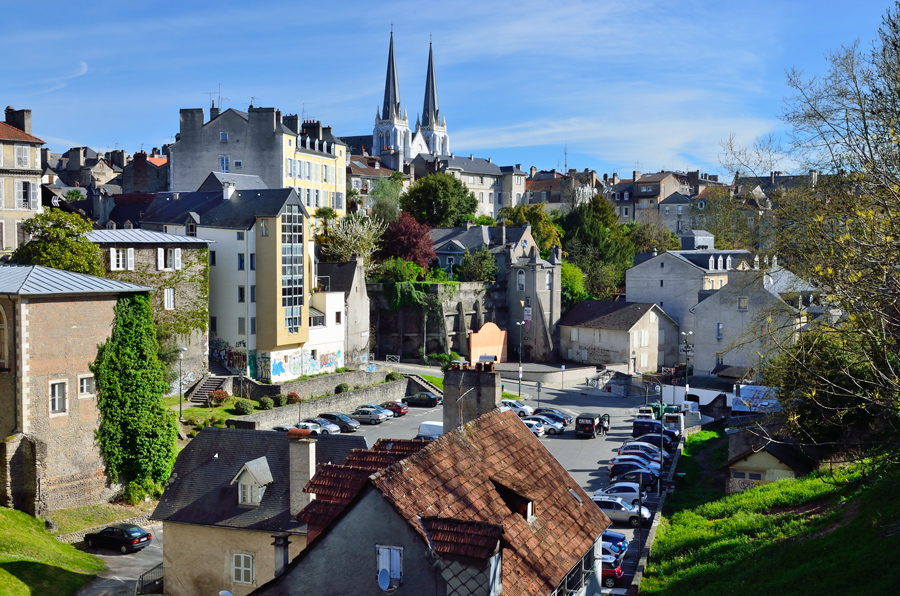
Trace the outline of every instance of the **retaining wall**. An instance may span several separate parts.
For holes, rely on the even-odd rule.
[[[249,398],[257,401],[262,397],[295,392],[304,400],[324,395],[328,392],[334,392],[335,388],[342,383],[346,383],[351,387],[372,385],[385,379],[387,371],[368,372],[364,371],[350,371],[342,373],[332,373],[305,380],[279,384],[263,384],[244,377],[242,386],[239,378],[233,378],[233,389],[230,394]]]

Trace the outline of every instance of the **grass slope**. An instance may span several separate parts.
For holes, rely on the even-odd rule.
[[[800,479],[785,480],[707,502],[695,507],[678,511],[663,518],[649,564],[641,585],[641,594],[716,596],[727,594],[821,595],[846,591],[866,595],[897,594],[900,580],[900,533],[885,529],[900,526],[900,502],[896,498],[896,479],[885,479],[873,486],[859,484],[854,469],[846,468],[834,472],[820,471]]]
[[[121,504],[103,503],[53,511],[51,515],[52,519],[57,522],[60,534],[67,534],[87,529],[106,525],[110,523],[152,513],[157,503],[156,501],[143,501],[135,506]]]
[[[44,530],[42,522],[24,513],[6,508],[0,508],[0,596],[22,596],[37,595],[46,596],[69,595],[90,581],[104,566],[104,562],[89,554],[78,550],[70,545],[58,542]]]

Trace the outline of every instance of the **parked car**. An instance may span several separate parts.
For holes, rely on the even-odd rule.
[[[516,400],[510,399],[504,399],[500,401],[502,405],[511,409],[520,417],[530,416],[534,414],[533,408]]]
[[[536,421],[532,420],[527,420],[523,418],[524,423],[535,436],[539,437],[545,434],[544,428],[542,424]]]
[[[442,398],[430,392],[419,392],[412,395],[402,398],[401,402],[409,406],[415,406],[434,407],[443,403]]]
[[[615,556],[609,556],[604,554],[602,557],[602,563],[601,582],[604,587],[609,588],[615,587],[623,577],[624,573],[621,567],[621,562],[617,560]]]
[[[95,533],[89,533],[84,536],[84,541],[89,548],[104,547],[116,549],[123,553],[135,552],[144,548],[152,542],[152,535],[136,525],[124,523],[115,523]]]
[[[545,433],[549,435],[555,435],[563,433],[564,429],[564,425],[560,422],[554,421],[543,415],[534,415],[523,418],[523,420],[532,420],[541,424],[544,428]]]
[[[626,503],[621,499],[616,497],[602,496],[592,496],[592,500],[607,516],[612,522],[627,523],[635,528],[649,523],[651,519],[651,515],[649,511],[646,507],[636,508]]]
[[[609,567],[613,569],[621,566],[625,556],[625,551],[621,549],[621,547],[608,542],[601,542],[601,552],[603,557],[612,557],[613,561],[608,564],[604,564],[604,567]]]
[[[357,409],[364,408],[373,409],[380,412],[384,413],[388,420],[394,418],[394,413],[390,410],[383,407],[377,404],[361,404],[357,406]]]
[[[610,473],[610,484],[625,482],[631,482],[640,484],[642,488],[654,488],[659,480],[657,475],[646,469],[634,470],[614,475]]]
[[[635,437],[647,434],[654,434],[659,435],[662,422],[658,420],[635,420],[633,423],[632,437]],[[664,435],[669,437],[674,440],[678,440],[680,437],[680,431],[663,427],[662,431]]]
[[[602,537],[603,541],[611,543],[617,546],[620,546],[623,551],[627,550],[629,542],[625,534],[608,529],[603,532]]]
[[[658,446],[660,445],[660,436],[658,433],[654,435],[648,434],[633,438],[633,442],[643,442]],[[663,444],[664,450],[668,453],[672,453],[677,449],[678,441],[675,440],[663,434]]]
[[[564,426],[569,426],[572,421],[572,416],[566,414],[560,410],[555,408],[540,407],[535,409],[534,414],[537,415],[546,415],[550,417],[549,415],[553,415],[559,418]]]
[[[349,417],[360,422],[361,423],[366,422],[372,425],[379,424],[387,420],[387,415],[382,411],[369,408],[360,408],[349,414]]]
[[[639,501],[646,501],[647,496],[646,491],[642,489],[639,484],[631,482],[618,482],[609,485],[603,489],[599,489],[593,493],[596,496],[611,496],[620,498],[625,502],[634,505],[639,503]]]
[[[668,453],[660,450],[660,446],[645,442],[630,441],[623,444],[619,449],[620,451],[629,450],[639,450],[654,456],[658,459],[661,455],[665,460],[671,457]]]
[[[311,435],[318,435],[321,431],[321,426],[317,423],[305,421],[294,425],[279,425],[272,428],[273,431],[282,432],[287,432],[292,429],[296,428],[309,430]]]
[[[634,462],[622,462],[614,465],[609,469],[609,474],[610,478],[614,478],[620,476],[625,473],[636,470],[643,470],[649,472],[658,478],[660,474],[659,474],[658,470],[653,470],[641,464]]]
[[[615,457],[608,462],[608,470],[619,464],[629,463],[633,463],[651,470],[657,473],[660,473],[660,463],[648,461],[636,455],[623,455]]]
[[[360,423],[346,415],[341,413],[320,413],[317,417],[324,419],[337,425],[342,433],[349,432],[354,432],[360,428]]]
[[[601,415],[596,413],[582,413],[577,416],[575,420],[575,434],[579,437],[585,436],[589,438],[593,438],[602,434]]]
[[[394,414],[395,418],[396,417],[402,416],[408,413],[408,406],[400,401],[388,401],[381,404],[379,406],[390,411]]]
[[[640,449],[626,448],[620,448],[617,452],[617,457],[628,456],[634,456],[648,462],[652,462],[658,465],[660,464],[660,457],[658,453],[651,453]],[[665,464],[669,462],[664,459]]]
[[[341,430],[340,426],[330,421],[320,417],[321,418],[310,418],[302,420],[302,422],[318,424],[320,427],[320,433],[324,435],[327,434],[340,434]]]

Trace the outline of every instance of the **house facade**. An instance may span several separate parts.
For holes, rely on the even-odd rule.
[[[104,463],[94,437],[100,421],[93,375],[89,367],[97,355],[97,346],[108,339],[113,328],[117,300],[121,297],[151,291],[147,286],[36,266],[0,265],[0,433],[5,439],[0,446],[0,503],[38,517],[52,510],[104,502],[117,491],[109,485]]]
[[[353,257],[348,263],[318,263],[318,276],[313,298],[315,303],[316,295],[321,292],[342,294],[344,299],[342,325],[344,336],[344,365],[367,369],[372,362],[370,356],[371,337],[370,320],[370,301],[368,296],[363,259]],[[339,311],[334,309],[335,317]]]
[[[0,122],[0,207],[0,249],[13,250],[26,240],[20,226],[22,222],[43,211],[41,203],[41,189],[42,171],[40,150],[43,141],[31,135],[31,109],[16,110],[10,106],[5,110],[5,122]]]
[[[496,218],[499,211],[503,206],[520,204],[525,190],[525,174],[521,169],[520,165],[500,167],[490,159],[476,158],[473,154],[466,157],[460,157],[453,155],[444,155],[430,156],[420,155],[413,160],[412,164],[416,179],[435,173],[441,172],[450,174],[462,182],[474,195],[477,202],[475,216],[485,215]]]

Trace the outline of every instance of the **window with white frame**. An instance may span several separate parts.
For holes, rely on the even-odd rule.
[[[110,248],[110,271],[130,270],[134,270],[134,248],[129,248],[125,249],[121,248]]]
[[[253,556],[249,554],[239,553],[233,554],[233,581],[236,583],[249,584],[253,584]]]
[[[664,215],[668,216],[670,214],[670,210],[669,206],[665,206],[664,209]]]
[[[242,168],[242,160],[239,160],[235,159],[233,163],[233,166],[236,168]]]
[[[186,221],[186,235],[192,237],[196,237],[197,233],[197,224],[192,220]]]
[[[174,288],[164,288],[164,306],[165,310],[174,310],[175,306],[175,292]]]
[[[67,409],[66,396],[66,381],[62,380],[57,380],[49,382],[50,403],[50,413],[53,414],[65,413]]]
[[[15,192],[16,202],[15,209],[33,210],[37,210],[37,193],[38,185],[30,181],[24,180],[15,180]]]
[[[224,173],[228,173],[230,169],[230,155],[218,155],[219,165],[219,172]]]
[[[647,347],[649,344],[649,330],[644,329],[640,331],[640,347]]]
[[[78,397],[83,398],[93,396],[95,392],[94,377],[91,375],[78,376]]]
[[[29,151],[29,147],[22,145],[15,145],[15,152],[16,168],[27,168],[30,166]]]
[[[646,369],[648,365],[648,354],[646,353],[641,353],[640,356],[640,365],[642,369]]]
[[[157,258],[158,270],[180,270],[182,266],[182,254],[180,248],[168,248],[170,249],[157,248]]]
[[[245,286],[239,284],[238,289],[238,302],[243,304],[246,300],[245,299]]]
[[[524,270],[519,270],[517,273],[517,291],[525,291],[525,274]]]
[[[261,237],[265,237],[269,236],[269,223],[268,219],[261,219],[259,228]]]
[[[376,551],[378,574],[380,575],[382,569],[387,571],[389,582],[388,590],[392,590],[398,587],[402,581],[402,565],[403,551],[402,547],[376,545]]]
[[[719,338],[723,338],[724,336],[724,323],[720,322],[718,322],[716,326],[716,337]]]
[[[578,330],[579,332],[578,328],[574,327],[570,329],[570,341],[578,341],[579,335]]]
[[[241,253],[240,252],[237,256],[238,260],[238,270],[241,271],[245,270],[245,254]]]
[[[657,317],[656,313],[651,311],[649,314],[649,322],[652,324],[657,323],[658,318]]]

